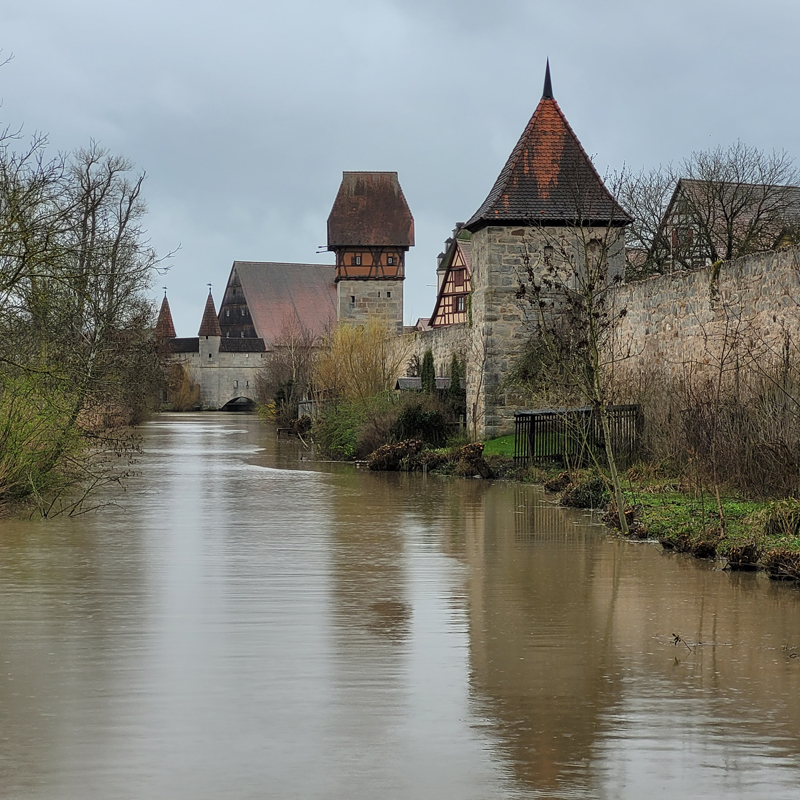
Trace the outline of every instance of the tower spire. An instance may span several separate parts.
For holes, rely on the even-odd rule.
[[[549,62],[549,57],[546,63],[546,70],[545,75],[543,92],[542,99],[553,99],[553,92],[552,88],[550,71]]]

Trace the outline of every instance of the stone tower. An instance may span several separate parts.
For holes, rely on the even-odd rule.
[[[544,265],[571,252],[576,257],[565,259],[564,266],[574,270],[589,251],[586,244],[601,240],[608,255],[608,276],[612,279],[624,271],[624,227],[632,220],[608,191],[553,96],[548,63],[542,97],[529,122],[483,204],[464,226],[472,233],[471,353],[467,379],[467,412],[480,434],[488,438],[513,432],[514,411],[518,400],[504,384],[532,331],[517,291],[524,276],[524,258],[531,264]]]
[[[328,249],[336,254],[337,317],[340,322],[364,323],[373,316],[385,319],[390,328],[401,334],[403,326],[403,282],[405,275],[405,254],[414,243],[414,221],[395,172],[345,172],[328,221]]]

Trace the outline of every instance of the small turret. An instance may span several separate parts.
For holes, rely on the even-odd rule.
[[[198,335],[201,366],[206,366],[213,362],[219,352],[222,334],[210,286]]]
[[[165,286],[165,292],[160,309],[158,318],[155,329],[155,334],[158,339],[163,340],[176,338],[176,333],[169,304],[167,299]]]

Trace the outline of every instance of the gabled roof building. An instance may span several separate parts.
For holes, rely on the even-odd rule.
[[[401,333],[406,252],[414,243],[414,221],[395,172],[345,172],[328,221],[328,249],[336,254],[336,264],[305,264],[274,262],[234,261],[218,314],[209,289],[197,338],[177,338],[165,297],[155,333],[169,342],[170,351],[200,386],[202,408],[224,408],[237,399],[255,400],[256,379],[266,352],[284,346],[289,338],[302,337],[320,338],[340,320],[361,323],[374,314],[380,316]]]
[[[470,232],[463,227],[454,231],[454,236],[446,241],[446,251],[442,254],[437,270],[437,279],[438,289],[436,302],[429,323],[432,328],[467,322],[468,316],[467,306],[472,289],[471,278],[472,249]]]
[[[722,182],[681,178],[677,182],[648,257],[650,268],[657,270],[694,269],[719,261],[794,245],[800,241],[800,186]]]

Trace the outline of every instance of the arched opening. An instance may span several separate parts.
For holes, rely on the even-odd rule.
[[[227,402],[220,410],[228,412],[251,412],[255,410],[257,404],[251,398],[240,396]]]

